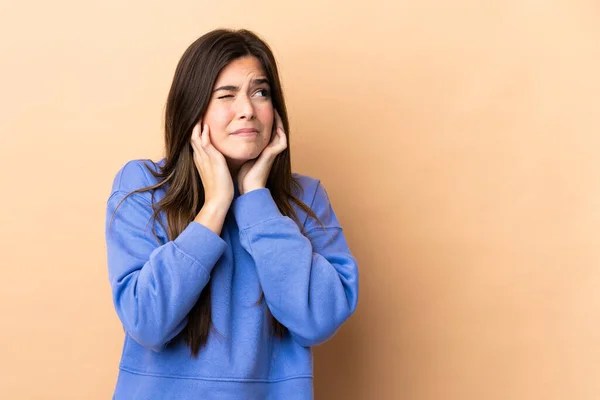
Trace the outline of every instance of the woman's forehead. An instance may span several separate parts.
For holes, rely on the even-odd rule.
[[[260,78],[266,78],[266,74],[262,64],[255,56],[246,56],[234,60],[222,69],[217,79],[217,84],[224,83],[239,83],[247,81],[251,81]]]

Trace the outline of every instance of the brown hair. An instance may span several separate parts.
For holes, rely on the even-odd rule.
[[[292,202],[319,222],[313,211],[294,194],[294,189],[301,190],[300,183],[292,176],[288,119],[281,85],[274,56],[268,45],[255,34],[247,30],[231,30],[219,29],[207,33],[199,38],[188,47],[178,63],[167,100],[165,118],[165,164],[156,171],[147,166],[159,183],[133,191],[129,194],[151,191],[166,185],[166,194],[161,200],[153,204],[152,220],[160,223],[159,213],[165,212],[169,240],[174,240],[194,219],[204,204],[204,189],[193,159],[193,150],[190,143],[191,134],[194,126],[204,116],[209,104],[213,88],[220,71],[232,61],[245,56],[254,56],[261,62],[270,85],[272,104],[281,117],[289,146],[275,158],[266,184],[280,212],[301,224],[292,206]],[[193,356],[197,356],[200,349],[206,344],[212,324],[211,313],[210,281],[202,291],[198,301],[189,313],[187,325],[178,336],[189,346]],[[273,317],[273,334],[282,338],[287,329]]]

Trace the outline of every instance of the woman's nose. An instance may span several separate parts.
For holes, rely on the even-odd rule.
[[[246,95],[242,95],[238,97],[236,103],[237,109],[237,113],[239,118],[254,119],[254,107],[250,99]]]

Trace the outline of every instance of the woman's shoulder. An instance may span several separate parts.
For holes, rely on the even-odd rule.
[[[339,227],[339,223],[333,212],[329,197],[320,179],[318,179],[308,176],[294,173],[293,176],[300,186],[299,191],[295,194],[300,200],[310,208],[324,225],[328,227]],[[308,217],[305,211],[298,207],[294,207],[299,217],[306,229],[316,226],[314,221]]]
[[[328,207],[330,202],[328,194],[321,180],[313,177],[296,173],[291,174],[299,184],[299,191],[294,193],[296,196],[311,208],[323,206]]]
[[[155,162],[150,159],[135,159],[128,161],[119,169],[114,178],[113,181],[111,193],[120,192],[127,192],[127,193],[153,185],[157,183],[157,180],[151,172],[151,171],[158,172],[160,167],[164,164],[164,159]]]
[[[309,206],[312,204],[316,194],[321,184],[319,179],[310,176],[297,173],[293,173],[292,176],[294,180],[298,185],[293,186],[293,191],[294,195],[304,203]]]

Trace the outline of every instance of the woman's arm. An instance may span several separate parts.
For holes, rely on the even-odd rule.
[[[226,247],[225,242],[214,232],[197,222],[191,222],[175,240],[159,245],[152,232],[150,194],[146,192],[129,196],[122,202],[113,216],[116,207],[131,190],[120,190],[130,185],[121,182],[135,180],[135,174],[139,175],[134,166],[125,166],[125,172],[129,167],[129,177],[125,177],[122,170],[115,180],[115,186],[107,204],[106,225],[105,229],[107,249],[109,277],[114,305],[126,332],[140,344],[158,351],[185,327],[187,315],[197,301],[202,290],[209,281],[211,271]],[[167,237],[161,226],[155,223],[159,237]]]
[[[280,213],[268,189],[258,189],[245,194],[236,200],[234,212],[240,229],[240,238],[242,245],[254,259],[267,304],[273,316],[287,328],[296,341],[305,346],[314,346],[328,340],[355,310],[358,297],[358,273],[357,262],[349,250],[339,222],[331,206],[324,187],[318,184],[311,208],[323,223],[324,229],[316,221],[306,227],[307,236],[303,236],[296,222]]]

